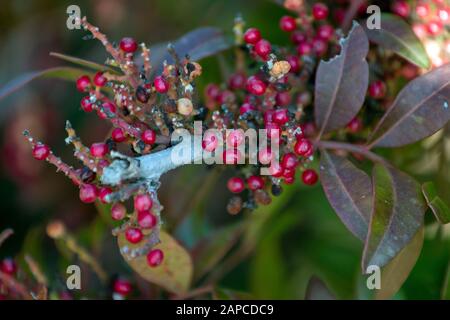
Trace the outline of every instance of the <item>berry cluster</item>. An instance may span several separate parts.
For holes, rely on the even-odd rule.
[[[14,260],[11,258],[7,257],[0,261],[0,271],[8,276],[13,277],[15,277],[18,269],[16,264]],[[3,300],[7,298],[11,293],[12,292],[9,292],[8,288],[5,284],[0,281],[0,300]]]

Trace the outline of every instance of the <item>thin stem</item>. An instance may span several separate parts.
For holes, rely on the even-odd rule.
[[[337,149],[344,150],[360,154],[374,162],[388,164],[388,162],[383,158],[370,151],[368,147],[363,145],[357,145],[348,143],[332,141],[318,141],[314,143],[318,148],[331,149]]]

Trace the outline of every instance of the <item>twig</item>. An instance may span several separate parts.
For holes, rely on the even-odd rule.
[[[41,284],[46,287],[48,284],[47,278],[45,276],[40,269],[38,265],[34,259],[30,256],[29,255],[25,255],[25,260],[31,272],[36,280]]]
[[[14,233],[13,229],[9,228],[4,230],[0,233],[0,246],[2,245],[4,241],[12,235],[14,234]]]
[[[319,148],[330,149],[334,149],[339,150],[337,149],[345,150],[359,154],[363,155],[366,158],[379,163],[388,164],[388,161],[372,152],[365,146],[361,146],[353,144],[341,142],[331,141],[318,141],[314,144]]]
[[[11,291],[15,291],[21,295],[23,299],[28,300],[33,300],[33,298],[26,287],[22,284],[20,283],[11,276],[0,271],[0,279],[4,285],[8,287]]]

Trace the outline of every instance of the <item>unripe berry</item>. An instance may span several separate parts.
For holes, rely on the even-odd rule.
[[[143,238],[143,234],[141,230],[137,228],[131,227],[125,231],[125,236],[128,242],[135,244],[139,243],[142,239]]]
[[[134,207],[137,212],[149,211],[151,208],[153,204],[153,202],[149,194],[140,194],[134,197]]]
[[[292,153],[287,153],[283,155],[281,162],[281,166],[285,169],[294,169],[298,165],[298,161],[296,156]]]
[[[264,39],[262,39],[256,43],[254,49],[257,55],[262,58],[262,59],[267,60],[268,56],[272,50],[270,42]]]
[[[257,109],[254,106],[249,103],[245,103],[243,104],[242,104],[239,110],[240,114],[242,115],[246,113],[251,111],[255,111]]]
[[[112,189],[108,187],[103,187],[99,189],[98,196],[101,202],[105,204],[106,202],[107,204],[106,197],[107,196],[112,193]]]
[[[95,143],[91,145],[90,150],[91,155],[97,158],[103,158],[108,152],[108,148],[107,144],[103,143]]]
[[[243,89],[245,87],[246,81],[246,76],[241,73],[236,73],[232,75],[229,80],[228,83],[229,88],[233,90]]]
[[[96,186],[91,184],[83,184],[80,188],[79,194],[80,200],[84,203],[91,203],[95,201],[97,197],[97,193],[98,193]]]
[[[128,37],[123,37],[125,38],[122,38],[119,44],[121,50],[125,52],[126,53],[132,53],[136,51],[138,46],[136,41],[132,38]]]
[[[118,221],[123,219],[126,215],[126,209],[124,205],[120,203],[115,203],[111,208],[111,215],[112,219]]]
[[[6,274],[10,275],[14,275],[17,271],[17,266],[15,262],[12,258],[4,258],[0,263],[0,271]]]
[[[33,147],[32,154],[35,159],[39,160],[43,160],[47,159],[47,158],[50,153],[50,148],[46,145],[38,143]]]
[[[327,5],[326,5],[322,3],[315,3],[312,8],[312,13],[315,20],[322,20],[327,18],[328,16],[329,11]]]
[[[156,77],[155,78],[153,84],[156,91],[160,93],[165,93],[169,90],[170,86],[169,82],[167,82],[162,76],[158,76]]]
[[[111,136],[114,141],[119,143],[125,141],[127,138],[125,133],[123,129],[121,128],[116,128],[112,130]]]
[[[103,72],[97,72],[94,76],[93,81],[95,85],[99,87],[103,87],[106,84],[107,80],[105,76],[104,77]]]
[[[76,86],[78,91],[83,92],[87,91],[91,85],[91,82],[89,76],[85,75],[83,75],[79,77],[76,82]]]
[[[302,174],[302,180],[304,184],[309,185],[313,185],[317,182],[318,178],[318,176],[315,170],[311,169],[306,169]]]
[[[300,138],[296,143],[294,147],[294,151],[297,155],[305,157],[310,157],[313,153],[313,146],[309,139],[304,138]]]
[[[409,16],[410,10],[409,4],[406,1],[402,0],[397,0],[392,6],[392,11],[399,16],[405,18]]]
[[[244,41],[248,44],[256,44],[261,38],[261,34],[259,30],[255,28],[250,28],[245,32],[244,37]]]
[[[283,16],[280,20],[280,27],[282,31],[289,32],[294,31],[296,28],[296,22],[294,17],[288,16]]]
[[[267,86],[266,85],[263,81],[259,79],[254,77],[250,77],[247,81],[246,88],[248,92],[254,95],[258,95],[259,96],[264,94],[266,90]]]
[[[128,280],[122,279],[118,279],[114,281],[113,290],[114,292],[124,296],[126,296],[132,291],[132,287],[130,282]]]
[[[386,93],[386,85],[380,80],[376,80],[370,84],[368,89],[369,93],[370,96],[375,99],[380,99],[384,97]]]
[[[82,110],[86,112],[92,112],[93,110],[93,105],[91,101],[89,96],[84,96],[86,97],[83,97],[80,103]]]
[[[159,249],[152,249],[147,255],[147,262],[150,267],[156,267],[160,265],[163,262],[164,256],[163,252]]]
[[[157,218],[149,211],[140,211],[139,213],[138,211],[137,219],[139,226],[145,229],[150,229],[154,227],[157,223]]]
[[[247,182],[249,189],[255,191],[255,190],[262,189],[264,186],[264,180],[262,177],[258,176],[250,176],[247,180]]]
[[[245,188],[244,180],[241,178],[237,177],[233,177],[229,179],[227,183],[227,188],[233,193],[238,193],[242,192]]]
[[[112,103],[108,101],[102,104],[101,108],[98,108],[97,113],[99,117],[103,119],[107,119],[109,113],[114,114],[116,113],[116,106]]]
[[[278,124],[280,125],[284,125],[285,123],[289,121],[289,119],[288,110],[283,108],[284,109],[278,109],[274,112],[273,117],[273,121]]]
[[[149,129],[147,129],[143,131],[141,135],[141,138],[144,143],[150,145],[154,144],[156,140],[156,134],[153,130]]]

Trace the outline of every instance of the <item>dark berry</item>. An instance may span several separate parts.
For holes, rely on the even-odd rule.
[[[110,114],[115,114],[116,112],[116,107],[113,103],[109,102],[104,102],[100,108],[98,108],[97,113],[99,117],[103,119],[107,119],[108,118]]]
[[[282,191],[283,191],[281,186],[276,184],[273,184],[271,187],[271,192],[274,196],[278,196],[281,195]]]
[[[146,88],[143,86],[138,86],[135,93],[137,100],[142,103],[147,103],[150,97],[150,95]]]

